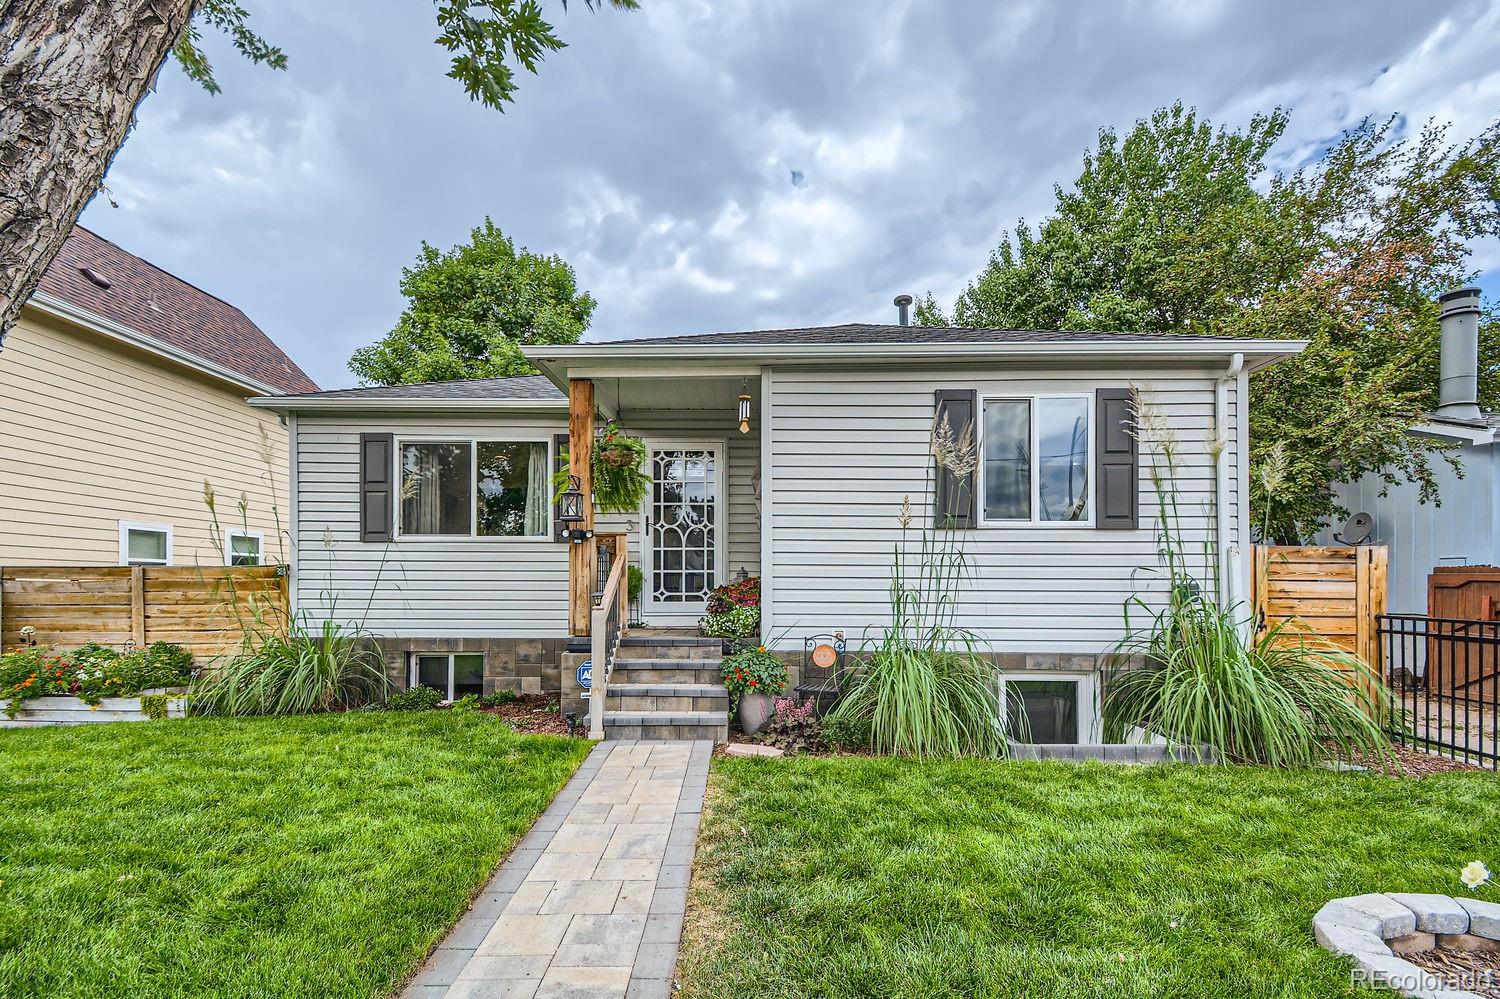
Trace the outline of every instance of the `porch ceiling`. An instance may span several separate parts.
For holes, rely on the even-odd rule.
[[[733,411],[743,390],[751,396],[754,404],[759,402],[759,376],[685,377],[598,377],[594,379],[596,401],[604,411],[628,420],[630,414],[645,411]]]

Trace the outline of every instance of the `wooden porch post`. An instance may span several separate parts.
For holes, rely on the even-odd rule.
[[[594,435],[594,384],[589,379],[572,379],[569,383],[569,472],[577,478],[584,500],[582,529],[594,529],[591,464]],[[589,636],[596,573],[595,546],[592,540],[569,545],[569,621],[571,634],[580,637]]]

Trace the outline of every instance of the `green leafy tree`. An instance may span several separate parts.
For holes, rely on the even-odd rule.
[[[1424,501],[1439,501],[1434,466],[1454,459],[1449,448],[1406,432],[1437,404],[1439,336],[1436,294],[1474,278],[1468,262],[1472,239],[1500,234],[1500,125],[1456,145],[1436,123],[1407,135],[1399,118],[1365,121],[1333,141],[1315,161],[1292,173],[1272,172],[1266,159],[1287,128],[1287,111],[1258,115],[1242,130],[1216,128],[1179,102],[1136,124],[1124,139],[1104,128],[1071,188],[1055,187],[1055,211],[1034,229],[1022,221],[953,306],[952,323],[968,327],[1156,332],[1310,340],[1305,353],[1252,376],[1252,516],[1263,537],[1281,542],[1309,538],[1333,517],[1349,515],[1334,499],[1330,486],[1375,472],[1388,484],[1415,482]],[[1487,311],[1481,330],[1481,403],[1500,404],[1500,326]],[[929,293],[917,307],[918,321],[931,326],[950,322]]]
[[[470,378],[490,378],[534,373],[537,369],[519,352],[521,344],[575,344],[587,328],[596,303],[589,294],[578,289],[573,268],[558,256],[543,256],[519,249],[488,219],[471,233],[471,241],[444,252],[424,242],[415,265],[403,270],[400,288],[409,303],[394,329],[379,342],[355,351],[349,363],[350,370],[365,383],[391,385]]]
[[[137,109],[169,55],[210,94],[221,91],[202,44],[204,28],[225,34],[239,54],[255,63],[282,70],[287,64],[286,54],[250,28],[248,11],[235,0],[0,0],[0,179],[0,338],[0,344],[86,205],[100,187],[111,160],[132,127]],[[566,47],[543,15],[539,0],[433,0],[438,32],[436,43],[452,54],[448,76],[460,82],[471,99],[501,111],[516,96],[516,67],[535,73],[545,55]],[[637,9],[638,0],[583,0],[587,8]]]

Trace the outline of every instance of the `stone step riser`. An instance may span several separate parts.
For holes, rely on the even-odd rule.
[[[632,667],[621,667],[618,663],[611,673],[611,684],[700,684],[721,682],[721,673],[717,667],[708,670],[661,667],[640,668]]]
[[[713,641],[690,644],[646,644],[633,642],[626,638],[620,645],[618,655],[625,658],[656,659],[716,659],[722,656],[722,643]]]
[[[650,711],[684,712],[689,711],[728,711],[728,696],[726,691],[717,695],[697,695],[683,696],[661,695],[608,695],[606,702],[606,710],[631,712]]]
[[[711,740],[719,744],[728,743],[728,723],[717,725],[698,724],[680,725],[663,724],[651,725],[606,725],[604,740]]]

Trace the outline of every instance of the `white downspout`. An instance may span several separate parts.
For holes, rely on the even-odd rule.
[[[1240,587],[1241,541],[1236,535],[1234,543],[1226,543],[1230,536],[1231,512],[1228,505],[1229,487],[1228,455],[1231,448],[1238,450],[1239,432],[1232,437],[1227,434],[1226,422],[1228,385],[1237,381],[1244,367],[1244,354],[1236,351],[1232,356],[1229,366],[1215,382],[1214,431],[1220,447],[1215,463],[1215,502],[1217,543],[1219,551],[1220,600],[1223,607],[1230,608],[1246,598]],[[1236,398],[1237,422],[1247,418],[1244,400]],[[1242,463],[1249,459],[1247,455],[1236,453],[1237,462]]]

